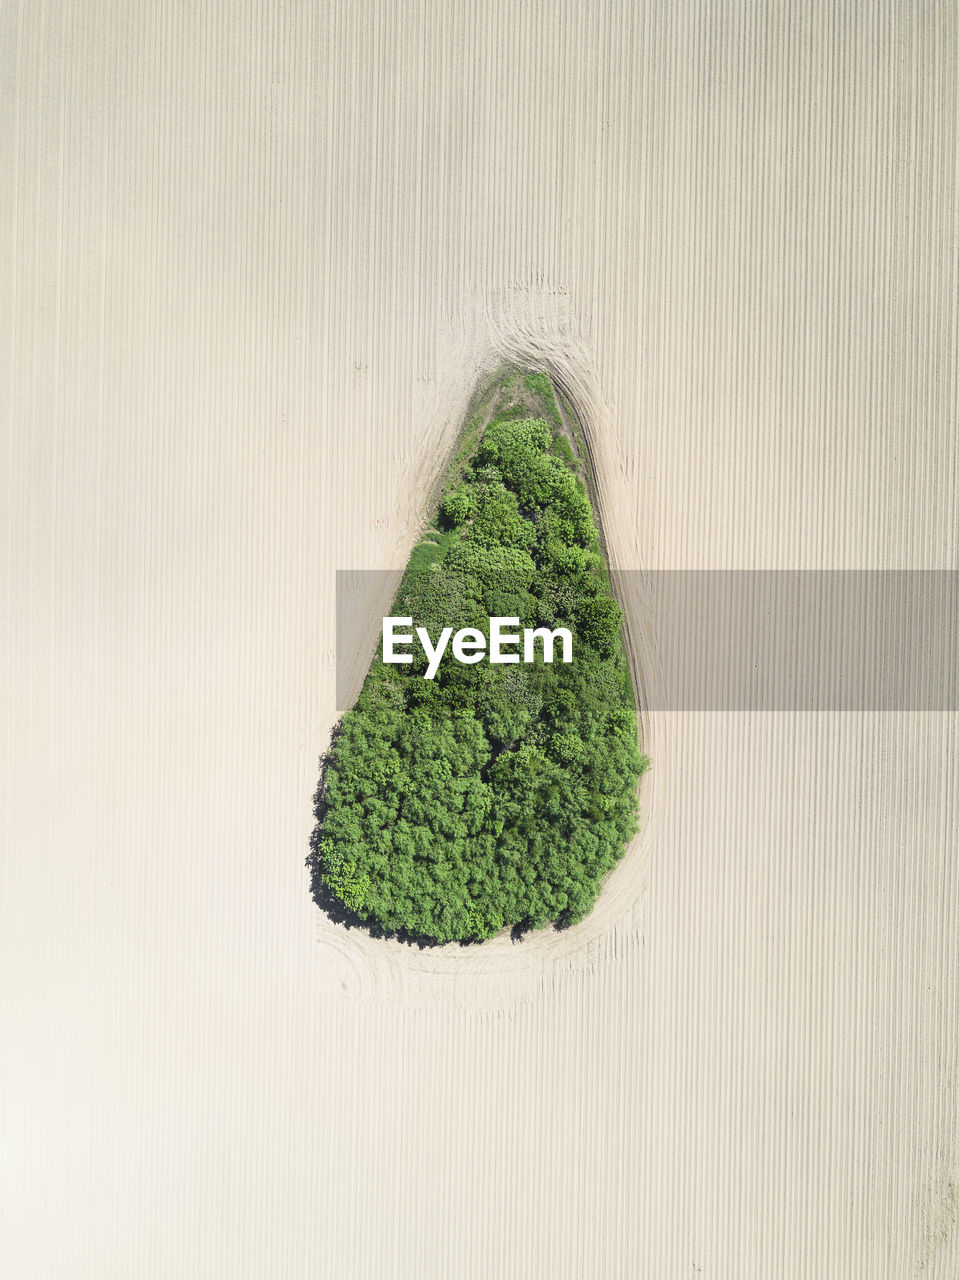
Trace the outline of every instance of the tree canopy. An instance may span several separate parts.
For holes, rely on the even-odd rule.
[[[446,627],[488,629],[491,616],[517,617],[521,627],[567,627],[573,634],[572,662],[546,661],[540,645],[531,664],[441,663],[432,679],[424,679],[425,658],[413,647],[411,664],[392,665],[375,656],[355,706],[344,715],[326,759],[318,800],[313,862],[314,885],[349,917],[390,932],[436,943],[483,940],[508,927],[531,928],[576,922],[591,910],[604,880],[637,829],[637,781],[650,762],[639,752],[634,692],[623,642],[621,612],[613,596],[577,454],[569,439],[548,377],[513,375],[502,384],[475,451],[452,468],[432,527],[414,550],[391,611],[434,633]]]

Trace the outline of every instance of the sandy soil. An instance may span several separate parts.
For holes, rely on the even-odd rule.
[[[959,1272],[959,942],[956,713],[647,713],[643,731],[655,766],[643,785],[644,829],[589,919],[571,933],[424,952],[334,928],[311,905],[305,867],[317,766],[334,718],[334,571],[403,566],[425,502],[481,371],[502,359],[542,361],[568,385],[590,426],[612,564],[625,568],[953,568],[957,556],[956,28],[950,7],[616,3],[182,6],[85,4],[3,8],[5,365],[5,743],[0,954],[4,1007],[0,1271],[15,1277],[687,1277],[952,1277]],[[637,600],[646,701],[660,665],[654,608]]]

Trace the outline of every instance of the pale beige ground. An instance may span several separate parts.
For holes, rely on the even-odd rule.
[[[959,930],[956,714],[661,714],[646,717],[645,829],[591,918],[571,935],[425,954],[334,929],[311,906],[304,867],[317,762],[333,719],[333,571],[404,563],[428,486],[485,362],[537,356],[576,385],[595,435],[612,556],[621,567],[955,567],[957,548],[957,330],[956,19],[951,4],[519,3],[30,3],[2,7],[5,395],[12,429],[3,467],[6,679],[0,970],[4,991],[0,1270],[5,1277],[166,1277],[793,1278],[959,1275]],[[639,640],[656,681],[655,613]]]

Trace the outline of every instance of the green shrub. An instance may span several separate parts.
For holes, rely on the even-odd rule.
[[[469,493],[465,485],[461,485],[446,498],[443,507],[443,511],[449,527],[456,528],[463,524],[470,512],[471,503]]]

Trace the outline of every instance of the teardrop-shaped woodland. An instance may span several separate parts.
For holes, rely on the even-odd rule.
[[[425,628],[434,643],[444,627],[474,627],[488,637],[491,617],[518,618],[521,628],[568,628],[572,638],[572,661],[545,661],[545,646],[536,644],[534,661],[495,665],[485,659],[469,665],[446,656],[430,680],[420,644],[407,645],[413,663],[387,664],[378,648],[355,706],[345,714],[328,753],[318,797],[312,864],[315,897],[336,915],[423,941],[481,941],[505,928],[574,923],[591,910],[604,877],[623,853],[637,826],[637,781],[649,762],[638,750],[634,691],[623,643],[621,613],[612,593],[581,468],[578,427],[545,375],[512,373],[496,384],[470,422],[444,483],[435,522],[414,549],[391,612]]]

